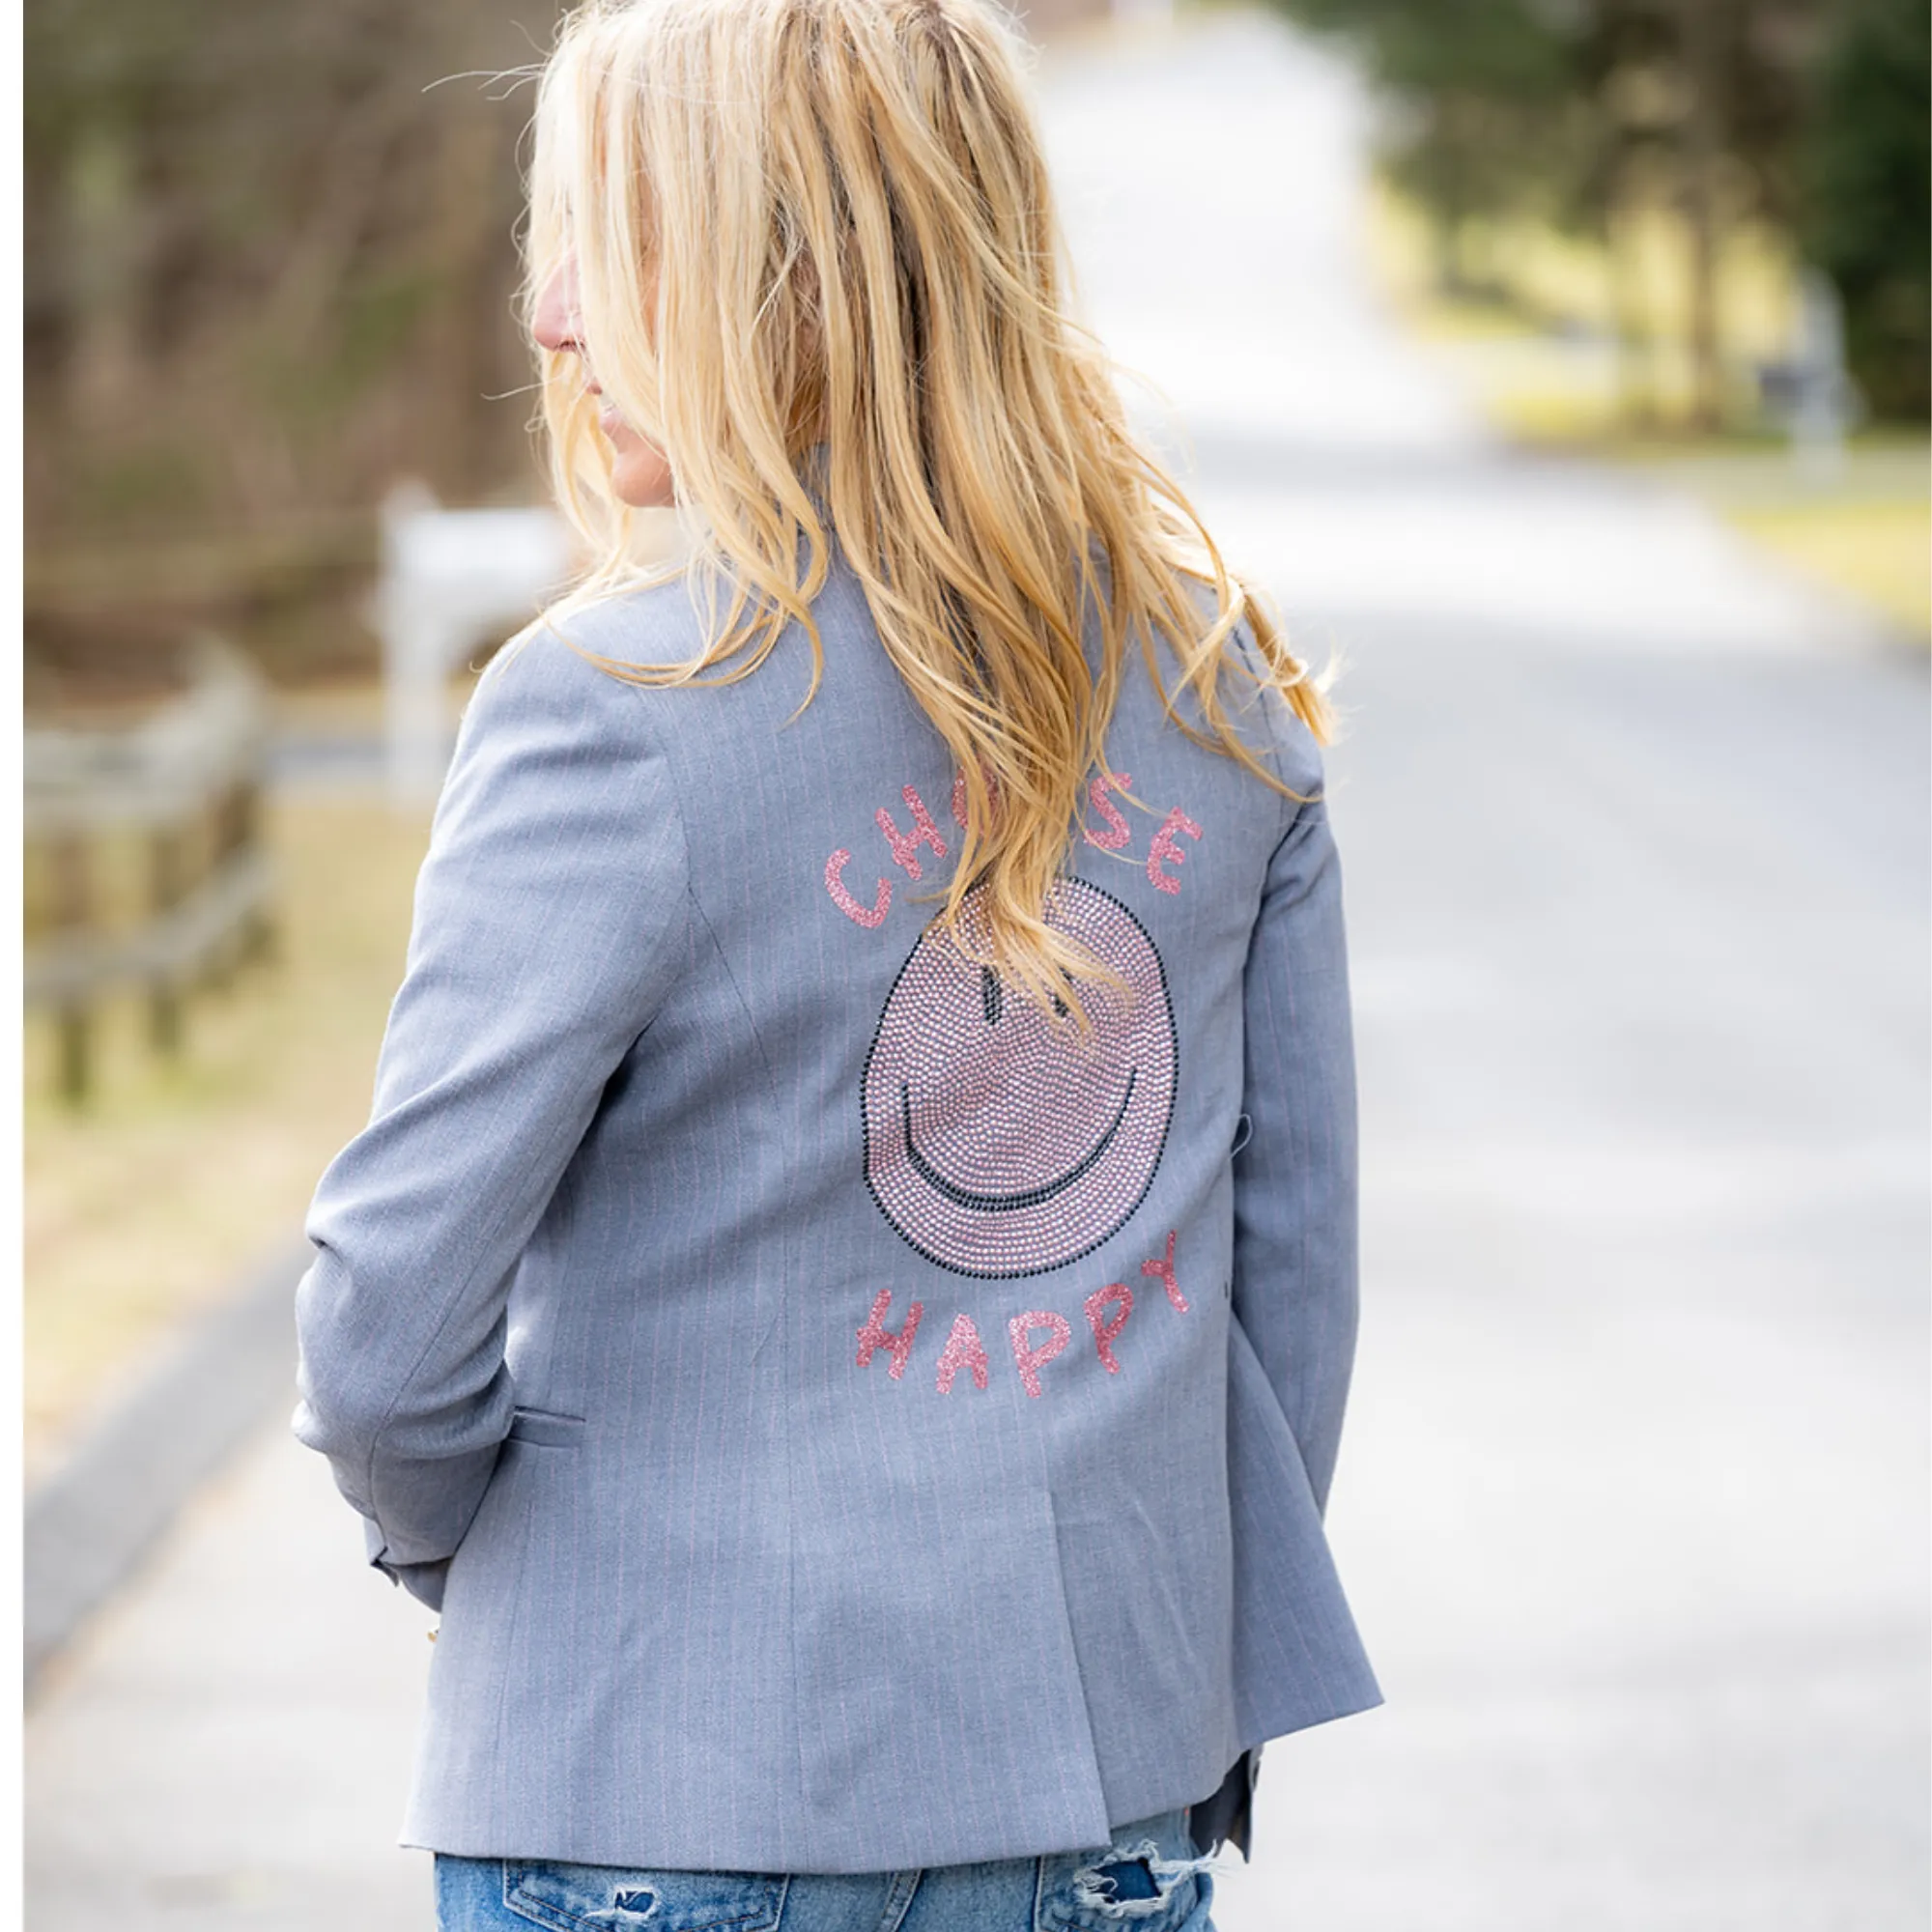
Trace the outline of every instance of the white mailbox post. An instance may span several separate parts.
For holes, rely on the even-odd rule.
[[[466,653],[528,622],[547,594],[556,591],[571,574],[572,539],[562,520],[549,508],[444,509],[419,482],[392,490],[383,507],[383,565],[374,614],[384,648],[386,783],[392,803],[410,807],[435,800],[444,774],[451,745],[445,696],[449,673]]]
[[[1797,336],[1797,391],[1788,423],[1793,460],[1802,476],[1814,487],[1829,488],[1839,482],[1843,469],[1846,433],[1855,421],[1856,392],[1845,368],[1841,305],[1834,285],[1820,271],[1807,268],[1801,276]]]

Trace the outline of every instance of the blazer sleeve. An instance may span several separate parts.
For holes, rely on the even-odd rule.
[[[382,1044],[371,1122],[325,1172],[306,1222],[316,1258],[298,1290],[298,1439],[328,1457],[341,1492],[366,1520],[371,1560],[431,1604],[440,1600],[442,1570],[473,1518],[511,1423],[516,1395],[505,1361],[506,1301],[520,1257],[597,1109],[603,1087],[655,1013],[673,973],[688,901],[685,847],[668,769],[650,734],[644,695],[590,666],[547,632],[517,640],[487,670],[466,715],[419,875],[406,974]]]
[[[1339,867],[1313,740],[1296,720],[1282,721],[1277,766],[1287,783],[1311,797],[1293,812],[1270,857],[1244,976],[1244,1106],[1250,1133],[1235,1163],[1234,1311],[1260,1359],[1300,1451],[1318,1509],[1326,1508],[1351,1371],[1357,1323],[1357,1157],[1354,1073]]]

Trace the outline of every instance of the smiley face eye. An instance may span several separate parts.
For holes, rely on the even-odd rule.
[[[1002,1018],[1004,1008],[1004,987],[996,972],[991,967],[981,966],[981,989],[983,1016],[988,1026],[997,1026]],[[1066,1002],[1057,994],[1050,997],[1052,1006],[1057,1016],[1064,1019],[1070,1017],[1070,1009]],[[1072,985],[1072,974],[1062,968],[1062,976],[1068,985]]]
[[[982,1009],[986,1023],[990,1026],[997,1026],[1002,1016],[1004,1001],[1003,988],[996,973],[989,967],[982,966],[981,977]]]

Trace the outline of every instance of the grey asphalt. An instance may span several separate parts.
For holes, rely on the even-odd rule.
[[[275,1404],[284,1406],[294,1343],[293,1292],[313,1251],[299,1235],[290,1235],[145,1367],[146,1373],[104,1404],[104,1411],[31,1492],[23,1526],[23,1673],[29,1697],[44,1665],[119,1588],[184,1508]]]
[[[1364,1104],[1365,1310],[1355,1396],[1329,1523],[1388,1701],[1385,1709],[1269,1747],[1261,1782],[1256,1861],[1221,1876],[1221,1932],[1915,1932],[1927,1922],[1927,685],[1924,659],[1745,550],[1690,505],[1612,474],[1510,455],[1378,308],[1362,270],[1355,208],[1366,115],[1346,75],[1275,29],[1230,16],[1057,53],[1040,81],[1086,305],[1119,354],[1158,377],[1185,429],[1202,502],[1229,553],[1274,588],[1305,650],[1341,655],[1348,733],[1330,767],[1350,898]],[[276,1425],[201,1497],[133,1582],[51,1667],[28,1722],[28,1904],[35,1928],[126,1927],[401,1928],[428,1923],[425,1861],[393,1849],[430,1620],[364,1573],[348,1513]]]

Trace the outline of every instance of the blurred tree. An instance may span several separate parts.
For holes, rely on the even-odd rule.
[[[1439,280],[1448,291],[1481,293],[1485,275],[1470,252],[1470,228],[1479,217],[1527,211],[1553,214],[1567,200],[1566,187],[1577,165],[1579,139],[1586,138],[1574,69],[1576,24],[1540,0],[1283,0],[1288,12],[1311,26],[1340,33],[1358,47],[1394,110],[1388,157],[1393,178],[1434,217]]]
[[[1675,156],[1677,204],[1686,220],[1690,245],[1689,345],[1692,363],[1692,426],[1709,429],[1721,419],[1723,398],[1719,268],[1726,233],[1752,219],[1791,240],[1796,216],[1795,164],[1804,124],[1806,83],[1830,0],[1674,0],[1674,64],[1682,78]]]
[[[416,0],[405,10],[368,0],[284,9],[230,0],[29,0],[25,17],[26,383],[30,525],[39,534],[237,530],[309,510],[365,504],[398,469],[421,472],[446,495],[485,492],[523,470],[525,409],[483,397],[522,386],[528,366],[509,315],[520,195],[516,150],[524,109],[471,71],[531,61],[549,17],[504,0]]]
[[[1873,413],[1922,422],[1932,411],[1932,138],[1928,138],[1928,91],[1932,89],[1932,19],[1924,0],[1851,0],[1823,57],[1804,163],[1803,232],[1808,254],[1833,281],[1843,305],[1848,361]]]
[[[1726,236],[1747,220],[1809,243],[1860,316],[1858,355],[1889,371],[1871,384],[1875,405],[1908,393],[1907,363],[1924,373],[1927,11],[1923,0],[1278,0],[1294,18],[1352,40],[1394,110],[1390,173],[1435,220],[1441,281],[1454,291],[1472,285],[1465,236],[1478,221],[1531,213],[1598,236],[1620,289],[1612,304],[1628,336],[1637,329],[1619,230],[1642,209],[1669,208],[1682,218],[1687,239],[1691,420],[1706,428],[1719,420],[1724,393],[1719,272]]]

